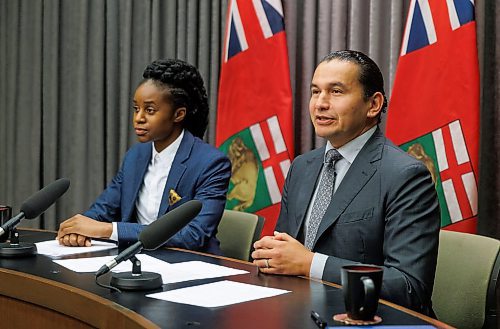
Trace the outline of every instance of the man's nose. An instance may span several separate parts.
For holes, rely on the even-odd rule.
[[[320,110],[324,109],[328,109],[329,105],[329,98],[327,93],[323,92],[321,92],[318,96],[315,103],[315,108]]]

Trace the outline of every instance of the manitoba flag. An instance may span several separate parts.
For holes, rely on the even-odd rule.
[[[440,202],[442,227],[453,230],[475,233],[477,216],[477,188],[479,133],[479,78],[476,39],[476,26],[474,18],[474,2],[470,0],[412,0],[410,7],[389,108],[386,133],[394,142],[425,163],[433,175]]]
[[[280,0],[230,0],[228,6],[227,21],[219,88],[216,130],[216,145],[228,155],[232,164],[232,175],[229,188],[226,208],[255,213],[266,218],[263,235],[272,235],[277,219],[283,186],[293,153],[292,104],[288,59],[282,6]]]

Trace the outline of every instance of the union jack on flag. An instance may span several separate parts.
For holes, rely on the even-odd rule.
[[[271,37],[275,34],[285,30],[282,5],[280,0],[253,0],[252,2],[261,29],[263,34],[266,39]],[[230,6],[229,10],[230,14],[228,19],[229,29],[229,34],[226,43],[224,58],[224,63],[233,56],[243,51],[247,50],[249,46],[247,40],[245,29],[243,25],[237,1],[233,1],[228,5]]]
[[[406,23],[405,33],[403,39],[403,45],[401,51],[401,56],[429,45],[437,42],[437,38],[435,24],[430,5],[428,0],[413,0],[410,5],[408,19]],[[448,9],[448,17],[453,31],[465,24],[474,20],[474,0],[446,0],[446,4]]]

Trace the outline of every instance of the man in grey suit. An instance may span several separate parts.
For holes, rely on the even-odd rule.
[[[433,315],[431,301],[437,257],[440,222],[440,214],[435,188],[426,166],[401,150],[385,137],[378,127],[380,116],[387,106],[382,75],[376,64],[363,53],[352,51],[336,51],[326,56],[316,68],[311,85],[310,116],[317,135],[327,140],[326,146],[297,157],[290,168],[283,191],[281,209],[274,236],[265,237],[255,243],[254,262],[263,273],[308,276],[340,284],[341,266],[356,263],[378,264],[384,268],[381,297],[424,314]]]

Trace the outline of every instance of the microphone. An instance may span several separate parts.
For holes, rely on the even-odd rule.
[[[190,200],[169,212],[147,226],[139,235],[138,241],[117,255],[115,258],[104,265],[96,272],[96,278],[108,272],[120,263],[129,259],[134,256],[142,250],[154,250],[158,248],[190,222],[201,211],[202,203],[197,200]]]
[[[66,192],[69,187],[70,183],[69,179],[62,178],[51,183],[40,190],[24,201],[21,206],[20,213],[3,224],[0,228],[0,237],[7,231],[19,223],[23,218],[30,219],[36,218],[41,214]]]
[[[15,227],[23,218],[32,219],[37,217],[41,214],[48,208],[60,197],[68,190],[70,183],[69,179],[63,178],[51,183],[40,190],[24,201],[21,206],[20,213],[3,224],[0,228],[0,237],[11,230],[9,243],[0,243],[0,257],[18,257],[34,255],[36,251],[36,246],[32,243],[25,243],[19,242],[19,234],[15,228]]]

